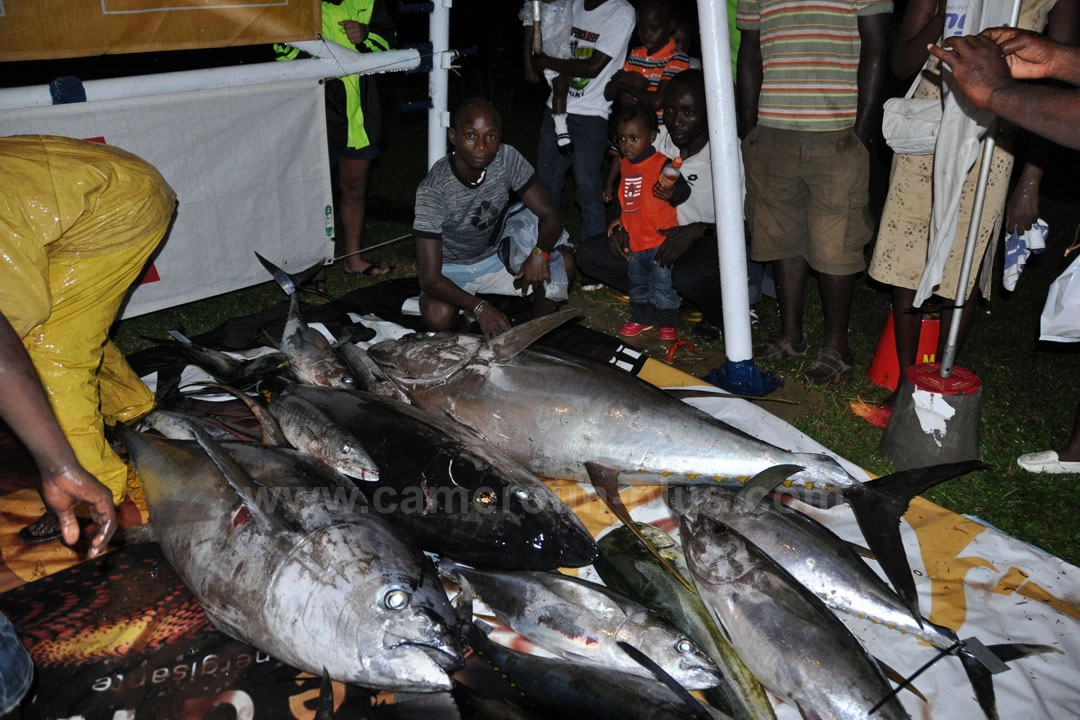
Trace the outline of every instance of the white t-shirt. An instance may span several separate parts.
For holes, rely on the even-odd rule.
[[[715,223],[715,211],[710,149],[707,142],[701,151],[683,161],[680,171],[691,187],[691,193],[688,199],[676,207],[677,215],[680,226],[698,222]],[[671,140],[666,128],[661,126],[654,144],[655,150],[670,157],[676,157],[680,151]]]
[[[636,10],[627,0],[606,0],[598,7],[591,11],[585,11],[584,0],[574,0],[570,38],[570,57],[580,59],[590,58],[595,50],[612,58],[596,78],[571,78],[567,107],[568,114],[609,117],[612,102],[604,98],[604,89],[614,73],[621,69],[625,60],[630,39],[636,25]],[[547,102],[550,108],[550,95]]]

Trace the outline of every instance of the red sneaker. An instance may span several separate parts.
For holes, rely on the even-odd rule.
[[[619,334],[625,337],[634,337],[642,333],[653,329],[654,326],[637,323],[633,321],[629,321],[619,330]]]
[[[678,330],[674,327],[661,327],[659,333],[659,338],[666,341],[675,340],[678,338]]]

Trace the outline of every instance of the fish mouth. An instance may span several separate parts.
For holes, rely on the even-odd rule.
[[[705,666],[695,665],[685,669],[687,677],[687,681],[683,685],[689,690],[704,690],[713,688],[719,686],[723,680],[723,676],[721,672],[714,668]]]
[[[571,517],[560,517],[559,548],[559,562],[561,567],[581,567],[591,564],[599,558],[600,552],[595,540],[575,515]]]

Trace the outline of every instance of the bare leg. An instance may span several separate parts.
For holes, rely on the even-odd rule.
[[[895,344],[898,358],[898,387],[881,403],[882,407],[890,408],[894,406],[899,390],[899,386],[907,371],[917,361],[918,345],[922,319],[920,314],[909,312],[913,307],[916,291],[906,288],[894,286],[892,292],[892,306]]]
[[[848,334],[856,278],[855,274],[835,275],[820,273],[819,277],[820,291],[823,307],[825,335],[823,345],[837,351],[842,357],[847,358],[851,355]]]
[[[366,271],[373,263],[360,256],[361,241],[366,214],[366,196],[371,163],[370,159],[343,158],[338,160],[339,204],[344,236],[344,270],[349,273],[358,273]],[[374,275],[386,274],[375,270]]]
[[[1078,404],[1077,410],[1071,435],[1066,444],[1058,453],[1059,459],[1068,462],[1080,462],[1080,404]]]
[[[469,328],[469,321],[458,312],[458,308],[446,302],[432,298],[425,293],[421,293],[419,303],[422,317],[425,327],[430,331],[444,331],[467,332]]]
[[[780,313],[782,337],[795,347],[803,342],[804,291],[808,272],[808,267],[802,256],[773,261],[774,276]]]

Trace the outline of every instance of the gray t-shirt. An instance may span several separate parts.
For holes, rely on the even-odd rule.
[[[509,205],[511,189],[520,196],[535,180],[535,169],[513,146],[501,144],[478,187],[470,187],[456,176],[452,168],[452,155],[437,160],[416,190],[413,232],[414,236],[441,239],[443,263],[473,264],[495,253],[497,248],[496,227],[504,210]]]

